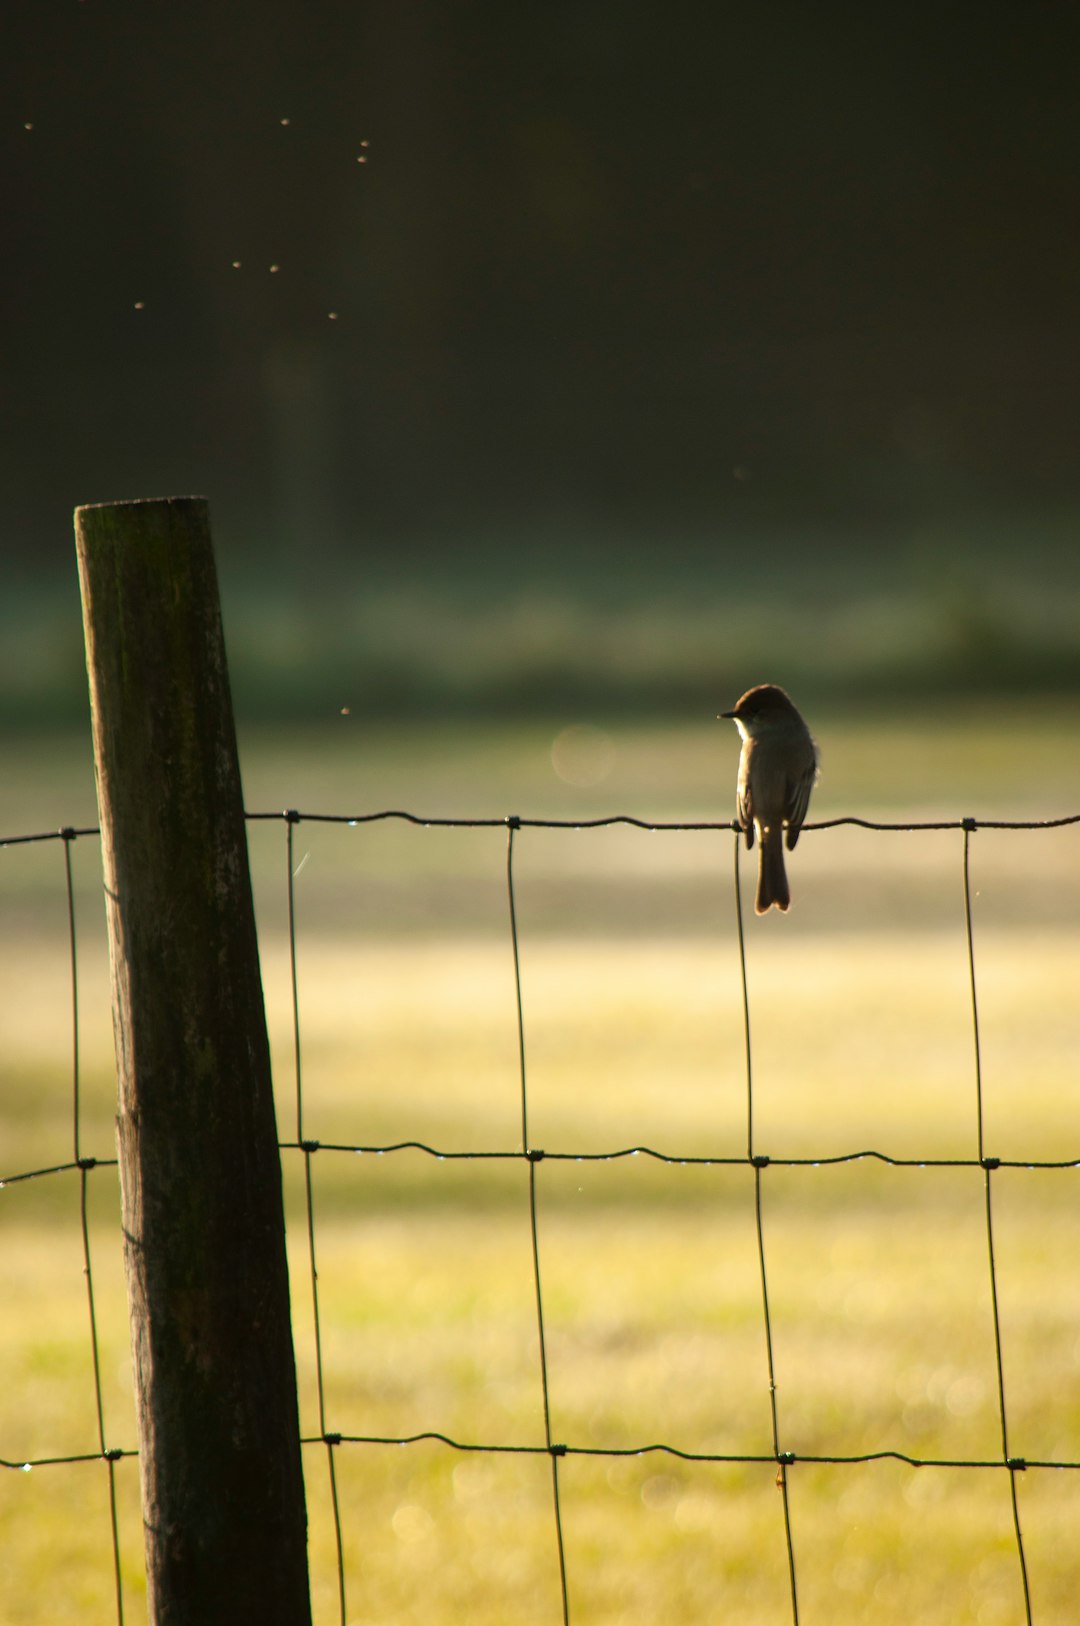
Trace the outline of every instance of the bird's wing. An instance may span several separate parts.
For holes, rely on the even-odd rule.
[[[786,816],[786,845],[789,850],[794,848],[807,813],[810,796],[816,777],[817,762],[812,760],[800,776],[789,783]]]
[[[752,848],[754,844],[755,832],[753,808],[748,770],[744,760],[740,765],[737,794],[737,817],[744,830],[747,848]]]

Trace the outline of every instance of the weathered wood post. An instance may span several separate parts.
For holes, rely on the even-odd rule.
[[[75,516],[103,850],[119,1085],[118,1142],[138,1421],[151,1626],[303,1626],[310,1621],[305,1513],[278,1149],[236,743],[207,506],[197,497],[80,507]]]

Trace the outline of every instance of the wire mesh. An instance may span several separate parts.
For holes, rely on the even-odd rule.
[[[737,828],[727,823],[647,821],[626,814],[588,820],[432,817],[399,810],[354,814],[284,812],[251,814],[250,822],[280,820],[284,825],[290,998],[294,1076],[295,1138],[281,1139],[281,1150],[303,1158],[307,1254],[313,1322],[318,1431],[302,1442],[325,1450],[336,1559],[337,1607],[341,1626],[348,1622],[346,1540],[335,1455],[343,1448],[434,1445],[454,1453],[548,1458],[551,1478],[551,1554],[564,1626],[572,1621],[574,1543],[560,1496],[560,1465],[568,1459],[627,1459],[654,1455],[693,1464],[774,1465],[779,1492],[791,1621],[798,1626],[801,1611],[798,1572],[801,1469],[892,1462],[916,1469],[999,1471],[1008,1480],[1014,1555],[1026,1622],[1035,1618],[1017,1482],[1030,1470],[1079,1470],[1080,1460],[1064,1453],[1022,1458],[1011,1451],[994,1216],[995,1180],[1001,1170],[1077,1170],[1080,1157],[1008,1159],[987,1155],[972,882],[972,838],[978,829],[1047,830],[1080,823],[1080,816],[1036,821],[975,820],[887,823],[850,817],[805,825],[806,832],[850,825],[876,832],[955,831],[962,836],[961,868],[971,1026],[975,1143],[972,1156],[904,1156],[873,1147],[774,1157],[758,1149],[755,1127],[754,1054]],[[516,842],[529,829],[577,831],[619,825],[650,832],[732,832],[734,859],[734,936],[738,953],[745,1075],[746,1155],[683,1154],[640,1143],[597,1149],[541,1148],[531,1140],[526,1005],[515,878]],[[442,1148],[422,1139],[364,1142],[314,1140],[306,1131],[295,832],[302,822],[359,826],[390,821],[447,829],[506,828],[505,885],[518,1066],[520,1143],[508,1147]],[[789,1448],[779,1400],[769,1275],[769,1188],[776,1171],[862,1164],[900,1169],[981,1170],[983,1183],[988,1296],[993,1333],[1000,1455],[928,1454],[887,1447],[865,1451],[797,1452]],[[617,1446],[554,1438],[542,1265],[543,1242],[538,1193],[545,1165],[576,1163],[611,1165],[634,1156],[674,1168],[746,1168],[752,1176],[754,1225],[760,1285],[764,1377],[769,1403],[771,1451],[699,1451],[662,1439]],[[543,1444],[462,1438],[438,1428],[395,1434],[335,1430],[328,1405],[317,1251],[316,1161],[328,1155],[363,1153],[385,1157],[414,1152],[434,1162],[498,1162],[522,1169],[526,1189],[537,1337],[537,1377],[543,1421]],[[77,1172],[98,1450],[22,1461],[0,1456],[0,1466],[12,1470],[100,1461],[108,1474],[111,1546],[117,1618],[122,1624],[124,1607],[114,1465],[135,1452],[109,1445],[103,1401],[87,1203],[88,1184],[97,1170],[116,1165],[81,1151],[79,963],[70,847],[77,837],[97,835],[93,829],[69,829],[6,839],[0,847],[59,840],[63,856],[70,956],[72,1159],[8,1174],[0,1187]]]
[[[71,1109],[72,1161],[9,1175],[0,1179],[0,1187],[75,1172],[79,1175],[81,1245],[87,1297],[89,1343],[98,1449],[96,1454],[76,1453],[18,1462],[0,1455],[0,1468],[28,1473],[33,1467],[51,1467],[100,1460],[107,1471],[112,1565],[116,1619],[123,1626],[124,1612],[115,1466],[120,1459],[136,1454],[107,1443],[88,1206],[88,1190],[91,1177],[99,1170],[116,1166],[116,1160],[83,1155],[81,1148],[82,1111],[80,1065],[79,972],[78,942],[71,848],[77,837],[97,835],[97,830],[65,827],[57,832],[7,839],[1,845],[19,845],[55,840],[60,841],[63,860],[70,971],[71,1015]]]

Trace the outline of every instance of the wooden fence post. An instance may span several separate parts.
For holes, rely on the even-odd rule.
[[[305,1512],[278,1148],[236,743],[207,506],[201,498],[81,506],[75,515],[105,876],[119,1088],[118,1144],[137,1407],[151,1626],[306,1626],[310,1621]]]

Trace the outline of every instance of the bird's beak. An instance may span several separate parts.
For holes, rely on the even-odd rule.
[[[718,720],[728,719],[735,720],[737,716],[737,712],[733,710],[718,714]]]

